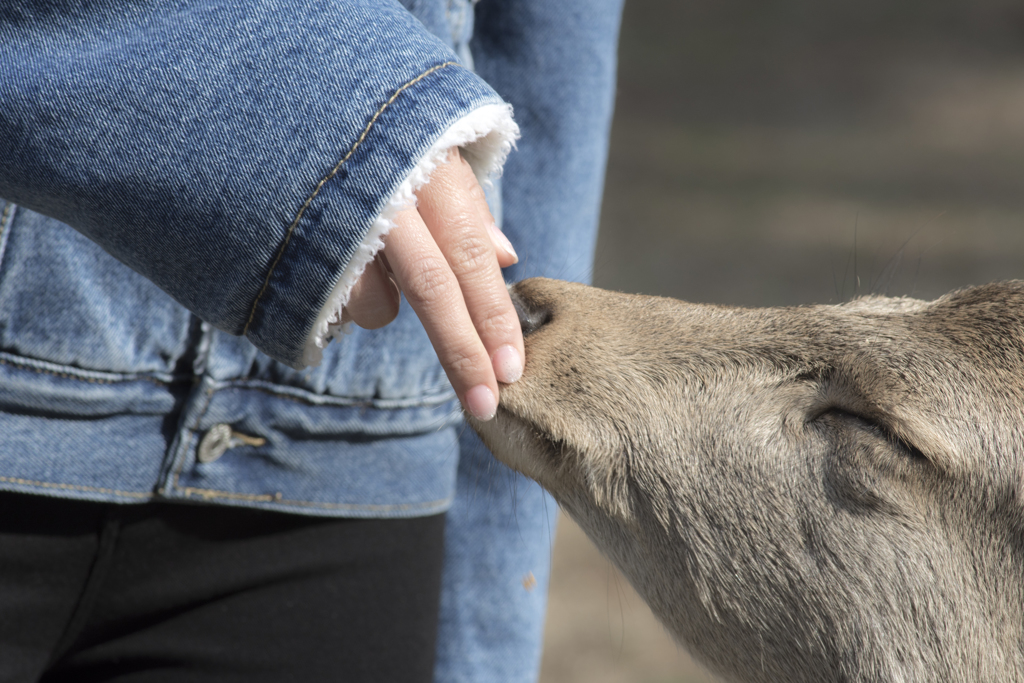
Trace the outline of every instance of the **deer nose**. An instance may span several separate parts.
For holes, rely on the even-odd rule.
[[[546,307],[529,300],[520,294],[515,287],[509,287],[509,293],[520,322],[522,333],[524,337],[528,336],[539,329],[551,320],[551,311]]]

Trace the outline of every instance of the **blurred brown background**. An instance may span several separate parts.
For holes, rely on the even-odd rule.
[[[595,278],[600,287],[708,302],[754,306],[841,302],[867,292],[933,298],[955,287],[1024,276],[1024,3],[1012,0],[627,0],[620,53],[619,89]],[[578,529],[563,517],[557,538],[542,683],[692,683],[713,681],[676,648],[627,584],[596,552]]]

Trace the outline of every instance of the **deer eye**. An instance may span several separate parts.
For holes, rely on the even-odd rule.
[[[895,432],[890,426],[879,420],[866,415],[838,407],[832,406],[822,411],[815,419],[829,417],[849,423],[872,433],[888,442],[894,449],[904,454],[909,458],[925,462],[929,462],[921,450]]]

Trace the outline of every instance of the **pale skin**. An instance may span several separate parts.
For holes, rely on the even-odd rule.
[[[399,287],[423,324],[450,381],[464,407],[479,420],[491,420],[497,408],[498,383],[512,383],[520,378],[524,364],[524,345],[519,322],[500,270],[517,262],[518,258],[509,242],[496,227],[481,188],[468,163],[453,149],[447,162],[436,167],[429,182],[416,193],[418,206],[400,212],[385,240],[383,255],[370,264],[353,289],[343,317],[371,330],[389,324],[399,312]]]

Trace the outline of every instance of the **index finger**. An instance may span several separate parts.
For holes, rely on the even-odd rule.
[[[415,208],[398,213],[394,226],[385,238],[385,252],[393,273],[408,301],[421,321],[451,383],[463,404],[472,415],[482,421],[490,420],[497,411],[498,384],[489,355],[479,336],[468,311],[459,282],[430,232]]]
[[[431,181],[417,192],[419,212],[458,281],[467,309],[480,338],[492,359],[494,370],[499,381],[510,383],[521,377],[524,360],[524,347],[520,324],[500,269],[498,231],[490,214],[483,191],[468,163],[454,150],[445,164],[437,167],[431,176]]]

